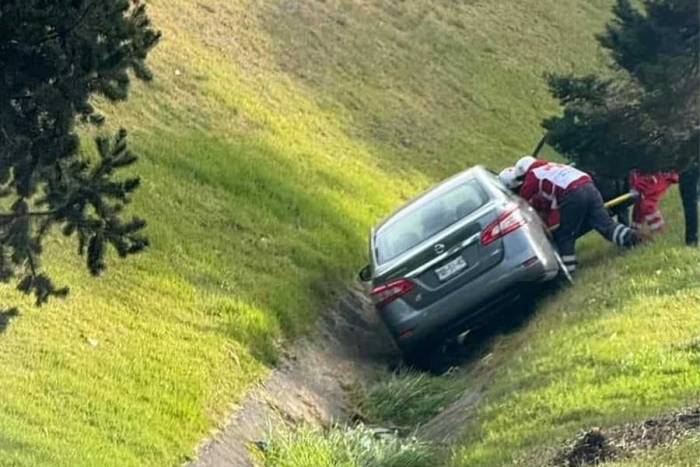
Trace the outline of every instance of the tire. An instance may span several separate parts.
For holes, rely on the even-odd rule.
[[[419,348],[411,351],[404,351],[402,354],[405,365],[410,368],[423,372],[434,374],[440,374],[444,365],[439,356],[439,348],[433,345],[424,345]]]
[[[406,366],[410,368],[437,376],[440,376],[452,368],[461,364],[464,360],[456,350],[450,346],[462,344],[445,340],[442,344],[438,345],[425,346],[418,350],[403,353],[403,360]]]

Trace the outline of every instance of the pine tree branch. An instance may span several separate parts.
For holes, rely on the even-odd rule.
[[[37,45],[40,45],[55,39],[63,35],[70,35],[78,27],[79,27],[86,18],[89,13],[99,2],[98,0],[95,0],[87,6],[75,23],[68,28],[63,33],[55,32],[45,37],[38,41]]]
[[[10,142],[11,140],[4,126],[0,126],[0,129],[3,136],[7,142]]]
[[[59,227],[66,237],[77,235],[79,252],[82,256],[89,240],[94,239],[88,252],[87,266],[91,273],[98,274],[105,268],[104,256],[107,248],[114,247],[122,258],[143,250],[148,244],[146,237],[138,233],[146,223],[137,218],[130,221],[122,218],[123,208],[138,185],[138,177],[120,180],[114,175],[122,168],[131,165],[137,158],[128,151],[125,135],[109,138],[97,162],[82,156],[74,125],[79,119],[98,124],[100,115],[90,103],[92,95],[101,94],[112,102],[128,98],[129,71],[133,71],[137,79],[147,80],[150,76],[144,61],[161,36],[151,26],[144,0],[43,0],[19,2],[4,17],[5,7],[0,13],[2,26],[11,26],[9,30],[0,31],[0,61],[5,60],[5,86],[0,86],[6,108],[0,126],[0,151],[4,159],[0,165],[0,248],[0,282],[18,279],[17,290],[34,295],[39,306],[51,297],[64,296],[68,290],[55,287],[48,275],[42,271],[42,246],[52,227]]]
[[[21,217],[39,217],[48,216],[58,213],[62,208],[58,208],[53,210],[47,211],[31,211],[26,213],[20,214],[14,214],[0,213],[0,220],[10,220]]]
[[[33,255],[30,250],[28,253],[28,259],[31,271],[32,277],[35,278],[37,277],[35,261],[34,260]]]

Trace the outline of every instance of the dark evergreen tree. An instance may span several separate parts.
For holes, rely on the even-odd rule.
[[[600,44],[610,52],[615,73],[612,78],[591,75],[583,77],[565,76],[548,76],[548,83],[552,93],[564,107],[563,115],[545,120],[542,125],[549,131],[548,142],[568,157],[597,174],[607,177],[624,176],[632,167],[650,171],[665,169],[683,170],[697,158],[700,110],[698,105],[700,80],[699,66],[700,16],[698,0],[643,0],[643,11],[636,9],[630,0],[617,0],[614,10],[614,19],[597,38]]]
[[[0,162],[0,279],[6,282],[16,278],[20,291],[34,294],[39,305],[53,295],[65,295],[68,289],[56,287],[40,269],[42,242],[53,226],[59,226],[64,234],[77,238],[79,254],[86,254],[88,270],[96,275],[104,269],[105,248],[111,244],[121,257],[140,251],[149,243],[140,232],[146,223],[139,218],[123,219],[122,209],[140,183],[138,178],[115,179],[118,170],[134,163],[137,157],[127,149],[126,131],[122,130],[112,138],[100,137],[96,140],[98,158],[91,159],[80,155],[76,124],[100,125],[104,119],[90,103],[93,95],[100,95],[113,102],[127,99],[131,73],[139,79],[150,80],[152,75],[145,63],[148,54],[158,41],[160,34],[153,30],[142,0],[0,0]]]

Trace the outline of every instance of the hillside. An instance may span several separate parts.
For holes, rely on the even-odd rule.
[[[670,229],[667,235],[640,249],[622,254],[593,233],[582,242],[582,271],[576,286],[540,303],[537,314],[522,331],[498,339],[493,349],[497,367],[472,421],[462,428],[453,462],[455,466],[541,465],[581,431],[630,423],[668,414],[678,409],[697,405],[700,395],[699,313],[700,287],[699,275],[700,253],[682,244],[683,227],[677,190],[673,188],[664,199],[664,212],[670,216]],[[682,467],[696,465],[700,434],[696,431],[694,435],[671,447],[663,446],[621,465],[638,465]]]
[[[541,298],[532,306],[524,302],[507,310],[507,318],[462,359],[463,365],[439,377],[411,371],[380,371],[370,378],[358,379],[353,395],[356,415],[366,426],[399,429],[402,437],[383,442],[363,427],[337,427],[325,432],[311,426],[304,430],[277,428],[269,441],[270,449],[263,457],[265,467],[382,467],[391,466],[414,467],[562,467],[598,465],[597,459],[608,459],[610,467],[696,467],[700,450],[700,349],[699,278],[700,253],[683,245],[679,198],[674,188],[665,199],[663,210],[668,217],[670,230],[651,244],[625,253],[593,234],[581,241],[581,270],[575,286]]]
[[[71,297],[37,310],[7,287],[1,289],[4,303],[23,303],[23,311],[0,336],[0,465],[24,466],[137,465],[175,465],[192,456],[199,440],[215,427],[252,382],[263,376],[285,342],[309,329],[320,306],[330,301],[363,263],[367,228],[396,204],[431,183],[468,165],[483,163],[496,168],[532,148],[540,136],[539,119],[556,109],[541,81],[542,72],[586,69],[600,65],[601,57],[589,35],[600,29],[607,16],[611,0],[395,1],[294,1],[152,0],[149,13],[165,37],[152,59],[156,82],[135,87],[130,101],[115,108],[102,104],[112,127],[125,126],[141,159],[137,169],[144,182],[132,209],[149,219],[150,252],[126,262],[112,261],[106,277],[89,279],[77,257],[57,248],[64,239],[53,239],[45,263],[58,282],[72,286]]]

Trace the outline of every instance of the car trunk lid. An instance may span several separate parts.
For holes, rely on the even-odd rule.
[[[424,308],[457,289],[464,286],[496,265],[503,259],[503,245],[501,237],[486,245],[481,244],[481,235],[485,228],[497,219],[498,213],[495,203],[489,203],[469,216],[459,221],[447,229],[427,239],[419,245],[379,269],[375,284],[385,283],[398,278],[407,278],[415,284],[415,288],[403,298],[415,309]]]

